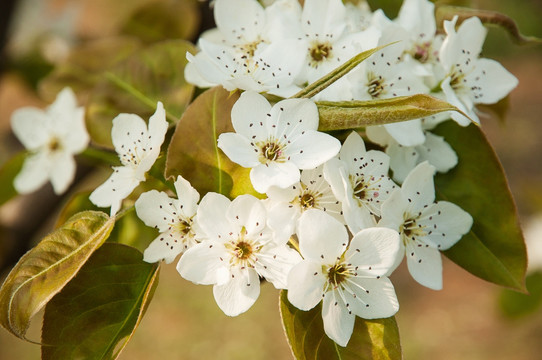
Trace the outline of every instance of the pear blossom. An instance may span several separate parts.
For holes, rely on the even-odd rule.
[[[293,265],[301,261],[300,255],[286,244],[288,238],[277,238],[267,225],[267,212],[261,201],[250,195],[242,195],[231,201],[224,196],[216,193],[208,193],[203,197],[197,211],[197,219],[200,230],[198,237],[202,242],[185,251],[176,268],[183,278],[198,284],[213,285],[213,294],[218,305],[227,316],[236,316],[248,310],[258,298],[260,290],[260,275],[271,282],[278,288],[286,288],[287,275]]]
[[[138,199],[135,204],[135,209],[138,217],[148,226],[157,228],[160,232],[159,236],[151,242],[144,252],[144,261],[149,262],[156,262],[162,260],[169,264],[180,254],[197,243],[196,238],[196,229],[197,227],[195,217],[197,209],[197,204],[199,200],[199,193],[182,176],[178,176],[174,184],[179,199],[171,198],[164,192],[160,192],[153,190],[143,193]]]
[[[78,107],[76,98],[71,88],[64,88],[57,96],[55,101],[44,111],[33,107],[26,107],[16,110],[11,117],[11,126],[15,135],[29,152],[21,170],[14,180],[14,186],[18,193],[25,194],[35,191],[48,181],[52,183],[53,189],[56,194],[63,194],[74,180],[76,169],[74,155],[85,150],[89,142],[89,136],[84,124],[84,107]]]
[[[442,262],[439,250],[447,250],[460,240],[462,236],[469,231],[473,223],[472,217],[458,206],[446,201],[435,202],[435,194],[433,178],[435,168],[425,161],[417,166],[406,178],[401,188],[396,189],[382,205],[382,212],[381,219],[378,225],[396,230],[401,234],[402,254],[406,253],[407,265],[410,273],[415,280],[426,287],[436,290],[442,289]],[[396,264],[400,263],[404,255],[400,255]]]
[[[448,115],[444,113],[444,117],[439,115],[422,119],[422,129],[424,129],[424,134],[425,140],[422,144],[414,146],[405,146],[400,144],[392,137],[384,126],[370,126],[366,128],[367,137],[373,142],[381,146],[385,147],[385,152],[390,158],[390,168],[393,172],[393,179],[397,182],[402,183],[410,172],[418,164],[427,161],[436,168],[438,172],[445,173],[457,165],[458,161],[457,155],[451,146],[447,143],[443,137],[434,134],[429,131],[437,121],[433,118],[448,119]]]
[[[243,93],[232,109],[231,119],[236,133],[222,133],[218,139],[218,147],[233,161],[247,168],[252,168],[250,172],[250,179],[256,191],[264,194],[272,186],[287,188],[300,180],[300,170],[312,169],[322,164],[337,154],[340,148],[340,142],[335,138],[327,134],[317,131],[318,125],[318,111],[316,105],[308,99],[289,99],[278,102],[272,107],[264,97],[254,92],[247,91]]]
[[[270,187],[267,193],[268,199],[268,210],[270,214],[269,226],[276,231],[285,232],[287,237],[296,232],[297,221],[303,212],[310,209],[318,209],[328,213],[339,221],[344,223],[342,205],[333,193],[330,185],[325,179],[323,175],[323,164],[316,168],[311,170],[303,170],[301,173],[301,178],[299,182],[287,188],[283,189],[276,187]]]
[[[299,90],[294,81],[301,68],[303,59],[298,50],[298,41],[289,34],[289,24],[295,24],[298,16],[299,10],[291,1],[280,1],[265,9],[255,0],[217,0],[214,5],[214,15],[217,29],[207,33],[199,39],[198,44],[201,51],[195,55],[187,53],[188,65],[185,69],[185,76],[188,81],[202,87],[219,84],[229,91],[239,89],[265,92],[286,97],[291,96]],[[286,52],[290,56],[283,56]]]
[[[472,17],[463,21],[456,32],[455,28],[457,20],[457,16],[451,21],[444,21],[444,28],[447,34],[439,54],[440,60],[447,75],[441,82],[441,87],[448,102],[461,110],[474,121],[480,123],[475,107],[476,104],[490,104],[495,103],[503,98],[518,85],[518,80],[499,63],[495,60],[479,58],[487,31],[478,17]],[[459,113],[452,113],[450,117],[464,127],[472,121]]]
[[[111,216],[117,213],[123,200],[137,187],[140,182],[145,180],[145,174],[152,166],[158,157],[168,128],[165,111],[162,103],[158,101],[156,110],[149,120],[148,127],[144,120],[135,114],[121,114],[113,119],[112,136],[112,142],[123,166],[113,167],[114,172],[106,181],[91,193],[90,201],[100,207],[111,207]]]
[[[362,230],[354,235],[350,243],[345,226],[321,210],[309,209],[300,217],[298,234],[300,251],[304,260],[293,267],[288,276],[288,300],[299,309],[306,311],[312,309],[322,300],[322,314],[325,334],[342,347],[346,346],[352,334],[356,316],[367,319],[383,318],[392,316],[398,311],[399,306],[392,283],[387,277],[400,249],[399,234],[394,230],[382,228],[371,228]]]
[[[375,150],[366,151],[364,141],[358,133],[352,132],[345,141],[340,151],[339,158],[330,159],[324,166],[324,176],[330,184],[334,194],[343,204],[343,211],[346,222],[353,231],[366,227],[374,226],[374,220],[372,215],[380,216],[382,203],[386,200],[396,186],[392,180],[387,176],[389,168],[389,158],[385,153]]]

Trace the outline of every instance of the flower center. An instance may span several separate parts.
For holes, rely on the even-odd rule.
[[[430,58],[431,54],[431,50],[432,46],[431,42],[423,42],[425,43],[421,43],[415,44],[410,53],[411,53],[412,57],[422,63],[426,63]]]
[[[186,236],[187,235],[191,232],[191,228],[192,222],[193,221],[189,220],[182,219],[174,224],[175,230],[181,234],[182,236]]]
[[[301,207],[305,210],[315,207],[316,202],[315,194],[314,196],[310,191],[305,191],[302,195],[299,196],[299,200]]]
[[[425,231],[425,226],[417,224],[415,218],[407,218],[404,222],[400,227],[399,231],[403,236],[403,240],[406,241],[406,239],[415,240],[417,238],[426,236],[427,234]]]
[[[309,50],[311,58],[317,63],[322,61],[327,58],[331,56],[332,47],[331,44],[327,43],[314,43],[312,47]]]
[[[281,161],[283,156],[283,146],[278,141],[274,140],[270,140],[256,145],[260,148],[260,154],[259,159],[262,164],[266,164],[273,161]]]
[[[323,272],[327,272],[327,276],[328,284],[335,289],[347,279],[351,276],[351,272],[349,268],[345,264],[341,263],[337,263],[326,270],[325,268]]]
[[[367,91],[372,98],[377,98],[385,92],[385,85],[384,80],[381,75],[377,76],[373,74],[369,74],[369,78],[368,76],[369,81],[367,84],[368,89]]]
[[[255,52],[259,44],[263,42],[263,41],[259,39],[253,42],[243,44],[239,46],[239,50],[246,54],[249,58],[255,57],[254,56]]]
[[[58,151],[61,147],[61,144],[59,140],[55,137],[52,137],[48,144],[48,149],[52,152]]]
[[[354,194],[354,196],[358,198],[359,200],[363,200],[365,199],[367,195],[366,190],[367,190],[367,186],[362,179],[361,181],[357,182],[353,190]]]
[[[245,241],[242,240],[238,242],[233,250],[235,256],[240,260],[246,260],[250,258],[250,256],[254,253],[252,244],[249,243]]]

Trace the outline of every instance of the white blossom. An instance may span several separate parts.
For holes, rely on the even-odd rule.
[[[381,205],[388,197],[396,186],[388,176],[389,164],[389,158],[385,153],[375,150],[366,151],[364,141],[356,132],[352,132],[345,141],[340,151],[339,158],[330,159],[324,166],[324,176],[329,183],[335,195],[343,203],[343,212],[346,222],[354,233],[364,228],[374,226],[374,220],[372,215],[380,216]]]
[[[174,184],[179,199],[171,198],[164,192],[160,192],[153,190],[143,193],[138,199],[135,204],[135,209],[138,217],[148,226],[157,228],[160,232],[159,236],[144,250],[144,261],[149,262],[156,262],[163,259],[168,264],[174,261],[177,256],[196,244],[196,229],[197,227],[195,217],[197,209],[197,203],[199,200],[199,193],[181,176],[178,177]]]
[[[222,133],[218,139],[218,145],[231,160],[247,168],[252,168],[250,172],[250,179],[256,191],[264,193],[272,186],[283,188],[289,187],[300,180],[300,169],[312,169],[322,164],[337,154],[340,148],[340,142],[330,135],[317,131],[318,125],[318,111],[316,105],[308,99],[288,99],[279,102],[272,107],[264,97],[256,93],[247,91],[242,94],[240,98],[233,106],[231,117],[235,133]]]
[[[435,168],[424,161],[416,167],[406,178],[401,188],[395,190],[382,206],[382,216],[379,226],[388,227],[397,231],[401,234],[403,254],[406,252],[407,265],[410,273],[417,282],[431,289],[438,290],[442,288],[442,262],[439,250],[447,250],[460,240],[463,235],[470,231],[473,221],[472,217],[458,206],[446,201],[439,201],[435,203],[435,192],[433,178]],[[397,266],[403,257],[401,254],[396,263]]]
[[[29,152],[22,169],[14,180],[14,186],[18,193],[25,194],[36,190],[50,180],[56,194],[64,193],[75,177],[76,165],[74,155],[79,153],[86,149],[89,141],[89,136],[85,127],[84,118],[84,107],[78,107],[76,97],[70,88],[64,88],[57,96],[56,100],[44,111],[33,107],[26,107],[16,110],[11,117],[11,125],[13,132]]]
[[[112,141],[116,151],[119,156],[122,166],[113,167],[114,172],[106,181],[91,193],[90,200],[99,207],[111,207],[111,215],[116,214],[120,208],[122,201],[137,187],[140,182],[145,180],[145,174],[153,165],[159,155],[161,146],[168,128],[165,111],[162,103],[158,101],[155,113],[150,117],[148,127],[144,120],[135,114],[119,114],[113,121],[112,134]]]
[[[231,201],[222,195],[208,192],[203,198],[197,210],[197,220],[201,233],[197,235],[202,241],[186,251],[176,267],[183,278],[198,284],[213,285],[213,293],[218,306],[229,316],[236,316],[248,310],[258,298],[260,290],[260,275],[271,282],[278,288],[286,288],[287,275],[293,265],[301,260],[299,254],[288,246],[285,239],[277,238],[267,225],[267,212],[261,201],[250,195],[242,195]]]
[[[346,346],[352,334],[356,316],[367,319],[381,318],[393,316],[398,310],[399,306],[392,283],[387,277],[400,249],[398,233],[390,229],[380,228],[365,229],[355,234],[349,245],[346,227],[323,211],[312,209],[305,212],[299,220],[299,247],[304,260],[292,268],[288,277],[288,300],[299,309],[306,311],[312,309],[322,300],[322,314],[325,333],[340,346]]]
[[[490,104],[495,103],[504,97],[517,86],[518,80],[499,63],[495,60],[479,58],[487,31],[477,17],[472,17],[462,22],[456,33],[455,27],[457,20],[457,16],[451,21],[444,21],[444,28],[447,34],[440,51],[440,60],[447,74],[441,84],[442,89],[448,102],[461,110],[475,122],[479,123],[479,119],[476,113],[475,104]],[[460,113],[454,112],[450,116],[462,126],[468,125],[471,121]]]

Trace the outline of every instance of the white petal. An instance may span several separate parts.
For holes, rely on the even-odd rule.
[[[369,140],[372,142],[384,147],[389,145],[391,140],[392,143],[394,141],[393,140],[390,135],[386,130],[384,126],[367,126],[366,129],[366,134]]]
[[[232,269],[232,277],[229,282],[223,285],[215,285],[213,288],[213,293],[216,301],[221,310],[228,316],[236,316],[246,311],[254,304],[258,297],[260,292],[260,281],[257,273],[252,269],[248,269],[242,270]]]
[[[188,249],[183,255],[177,265],[177,269],[181,276],[186,279],[195,283],[205,285],[215,284],[223,282],[223,272],[229,268],[227,251],[221,243],[213,241],[203,241]]]
[[[217,241],[226,241],[227,234],[233,230],[234,230],[234,226],[227,220],[225,215],[230,205],[230,200],[221,194],[209,192],[202,199],[197,211],[197,221],[200,227],[205,234],[204,238],[208,238]]]
[[[346,18],[346,9],[341,0],[306,0],[304,4],[302,15],[302,22],[303,30],[313,38],[318,34],[321,36],[328,34],[333,38],[339,38],[345,28]]]
[[[386,277],[382,277],[378,279],[374,278],[355,278],[351,280],[360,286],[351,285],[350,288],[356,293],[356,298],[350,297],[349,302],[352,312],[356,315],[366,319],[371,319],[384,318],[392,316],[398,311],[399,305],[394,288],[390,280]]]
[[[405,222],[404,215],[408,207],[408,203],[404,197],[402,196],[401,189],[395,189],[387,200],[382,204],[381,219],[378,226],[390,228],[394,230],[399,231],[400,226]]]
[[[154,263],[163,260],[168,264],[172,263],[178,255],[182,253],[187,248],[187,244],[181,239],[173,239],[171,232],[164,233],[166,234],[161,234],[153,240],[145,250],[144,253],[144,262]]]
[[[430,164],[434,166],[438,172],[447,172],[458,164],[458,158],[452,147],[445,141],[443,137],[435,135],[429,132],[426,132],[426,142],[421,146],[417,147],[421,161],[427,160]]]
[[[298,167],[291,162],[277,163],[279,162],[270,162],[267,164],[261,164],[253,168],[250,173],[250,179],[255,190],[261,193],[266,193],[271,186],[275,186],[283,188],[289,187],[300,180],[300,173]]]
[[[200,196],[196,189],[192,187],[190,183],[181,176],[179,175],[176,180],[174,184],[178,198],[179,206],[181,211],[184,216],[190,217],[196,214],[197,207],[197,203],[199,200]]]
[[[78,108],[71,114],[70,123],[64,125],[65,129],[65,135],[62,139],[62,143],[65,149],[71,153],[79,153],[86,149],[90,140],[90,137],[86,129],[84,117],[84,108]]]
[[[347,166],[345,162],[336,158],[332,158],[324,164],[324,168],[323,172],[326,180],[330,185],[335,196],[339,201],[344,202],[347,196],[347,187],[350,186],[347,177]]]
[[[269,132],[274,134],[277,138],[283,139],[283,137],[291,139],[305,131],[306,130],[317,130],[319,117],[317,107],[313,101],[306,99],[286,99],[275,104],[271,110],[271,117],[277,125],[275,129],[269,127]]]
[[[284,244],[267,250],[266,253],[268,256],[264,257],[260,255],[255,265],[256,271],[267,280],[271,282],[277,289],[286,289],[288,286],[287,278],[293,266],[300,263],[303,260],[297,251]]]
[[[327,280],[325,276],[322,272],[322,264],[318,262],[314,262],[309,260],[305,260],[293,267],[288,276],[288,299],[293,305],[302,310],[307,311],[315,307],[322,299],[322,297],[324,286]]]
[[[382,276],[388,274],[391,267],[395,264],[400,249],[400,237],[397,231],[386,228],[369,228],[361,231],[355,234],[345,255],[349,262],[358,267],[358,273],[373,277]]]
[[[332,264],[342,255],[346,248],[348,243],[348,235],[345,226],[323,211],[314,209],[309,209],[303,213],[298,222],[298,234],[300,251],[304,258],[326,264]]]
[[[48,127],[50,120],[48,116],[42,111],[36,108],[28,107],[24,107],[14,111],[11,117],[11,124],[12,130],[16,136],[26,149],[35,150],[47,144],[50,139],[50,135]]]
[[[297,220],[299,218],[300,214],[299,208],[285,202],[279,202],[268,207],[268,216],[267,223],[274,233],[275,241],[279,244],[286,243],[290,237],[295,232]]]
[[[157,227],[161,233],[169,229],[170,219],[178,217],[172,214],[176,209],[172,206],[171,207],[172,199],[165,192],[159,192],[155,190],[151,190],[142,194],[135,203],[135,209],[138,217],[149,227]]]
[[[350,314],[342,300],[336,293],[336,291],[329,291],[324,298],[322,308],[322,316],[326,335],[342,347],[346,347],[352,334],[355,322],[355,314]]]
[[[472,216],[455,204],[445,201],[441,201],[431,206],[424,211],[421,218],[417,223],[430,229],[430,234],[423,238],[425,242],[440,250],[447,250],[460,240],[461,237],[469,231],[473,223]]]
[[[75,161],[73,157],[70,153],[62,152],[57,152],[53,154],[54,158],[53,162],[51,163],[50,176],[51,181],[55,194],[59,195],[65,192],[74,179],[76,171],[76,165]]]
[[[341,146],[340,142],[332,136],[324,133],[312,130],[307,130],[304,134],[298,137],[286,148],[285,153],[290,157],[291,161],[297,165],[299,169],[313,169],[329,160],[339,153]]]
[[[392,143],[394,144],[390,144],[386,150],[386,154],[390,155],[390,167],[393,172],[393,179],[398,182],[402,183],[408,175],[415,167],[418,162],[418,158],[421,157],[417,147],[406,147],[402,146],[397,143]]]
[[[518,79],[504,68],[499,62],[489,59],[479,59],[476,63],[476,69],[466,77],[469,85],[476,88],[472,90],[474,98],[473,100],[475,103],[490,104],[496,103],[503,98],[518,85]]]
[[[265,24],[265,15],[264,10],[260,4],[256,1],[250,0],[216,0],[214,4],[214,16],[217,26],[220,31],[229,42],[233,44],[244,43],[250,43],[257,40]]]
[[[116,151],[120,156],[122,162],[123,160],[122,155],[131,151],[135,153],[135,149],[143,137],[146,137],[148,132],[146,123],[139,115],[122,113],[117,116],[113,119],[113,125],[111,133],[112,140]]]
[[[258,141],[267,140],[267,130],[266,125],[270,116],[268,116],[271,110],[271,106],[267,100],[261,95],[252,91],[244,91],[234,105],[231,114],[232,124],[236,132],[237,133],[242,135],[251,141]]]
[[[262,203],[258,199],[251,195],[245,194],[246,195],[241,195],[234,199],[230,205],[225,215],[229,222],[236,225],[240,228],[244,227],[246,229],[248,238],[256,235],[266,226],[267,216],[266,210]]]
[[[368,208],[361,206],[356,202],[350,201],[345,201],[343,204],[343,212],[345,220],[351,232],[355,234],[361,230],[364,229],[375,226],[376,224],[375,220]]]
[[[18,193],[25,194],[32,192],[38,189],[47,182],[49,173],[51,168],[50,158],[44,153],[36,153],[38,154],[29,155],[26,159],[21,170],[14,179],[14,186]]]
[[[442,289],[442,261],[440,252],[432,247],[418,246],[414,241],[408,241],[406,247],[406,251],[407,265],[410,273],[417,282],[425,286],[434,290],[438,290]]]
[[[99,207],[111,207],[111,214],[112,216],[116,214],[120,208],[122,200],[126,198],[138,185],[140,181],[135,178],[134,169],[127,167],[114,167],[114,172],[105,182],[92,192],[89,198],[92,203]]]
[[[259,152],[255,146],[251,145],[251,141],[242,135],[235,133],[223,133],[219,135],[217,146],[228,156],[228,158],[232,161],[246,168],[251,168],[261,164],[259,160]]]
[[[424,162],[416,166],[416,169],[412,170],[405,180],[401,189],[403,197],[408,204],[408,210],[411,214],[415,214],[422,210],[425,206],[433,203],[435,199],[435,193],[433,177],[434,176],[435,168],[427,162]]]
[[[479,120],[474,111],[473,106],[469,106],[461,101],[455,92],[452,88],[450,84],[451,78],[447,76],[441,83],[441,87],[446,97],[446,101],[455,106],[460,110],[466,115],[470,117],[470,119],[460,113],[456,112],[451,112],[450,116],[454,120],[461,126],[467,126],[473,121],[479,124]]]
[[[350,161],[347,159],[352,159],[357,158],[361,156],[366,153],[366,150],[364,142],[360,135],[356,132],[352,131],[344,142],[341,148],[339,156],[343,161]]]
[[[186,65],[184,71],[184,77],[187,82],[195,85],[200,88],[208,88],[213,86],[217,83],[212,83],[208,81],[199,73],[198,68],[193,62],[196,62],[195,57],[191,54],[187,52],[187,59],[190,61]]]
[[[400,144],[404,146],[413,146],[422,144],[425,140],[425,136],[422,128],[420,119],[416,119],[412,120],[388,124],[385,124],[384,126],[390,135]]]

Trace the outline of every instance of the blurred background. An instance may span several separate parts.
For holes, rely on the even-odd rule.
[[[542,46],[516,46],[502,29],[491,28],[482,56],[497,59],[521,81],[503,106],[509,107],[504,120],[490,114],[482,119],[482,128],[500,157],[517,204],[531,257],[528,284],[532,296],[513,293],[476,278],[446,259],[444,263],[444,290],[436,292],[425,288],[412,281],[404,265],[391,276],[402,308],[397,315],[405,359],[479,360],[498,359],[530,360],[539,358],[542,351],[542,174]],[[63,64],[71,52],[93,41],[116,36],[136,36],[143,42],[157,41],[165,34],[194,41],[202,30],[214,26],[207,4],[189,0],[142,0],[120,1],[95,0],[1,0],[0,9],[0,165],[21,149],[8,128],[11,112],[22,106],[45,107],[54,95],[40,82],[55,66]],[[214,303],[211,287],[196,286],[179,277],[173,265],[163,266],[154,299],[133,338],[121,355],[122,359],[290,359],[291,355],[283,333],[278,310],[278,291],[269,284],[264,284],[259,300],[248,312],[235,318],[226,317]],[[54,226],[54,218],[44,216],[59,210],[69,195],[57,199],[49,185],[39,192],[12,200],[0,208],[0,282],[20,257]],[[542,0],[476,0],[471,2],[474,7],[502,12],[516,20],[523,34],[542,37]],[[19,340],[2,329],[0,333],[0,360],[40,358],[40,347]],[[401,1],[369,1],[386,6],[389,16],[394,16]],[[37,317],[30,331],[30,339],[39,339],[41,320]],[[85,168],[79,170],[79,176],[84,176]]]

